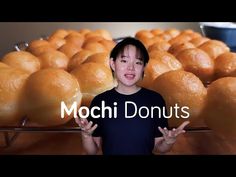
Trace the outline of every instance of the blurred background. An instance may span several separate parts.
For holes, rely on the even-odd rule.
[[[21,42],[26,42],[43,37],[47,36],[51,34],[58,29],[74,29],[74,30],[83,28],[87,28],[93,30],[100,29],[104,29],[108,30],[111,34],[113,38],[128,36],[134,36],[136,32],[142,29],[149,29],[158,28],[163,29],[174,28],[182,30],[185,29],[192,29],[197,32],[201,31],[198,23],[194,22],[159,22],[152,23],[138,22],[133,23],[131,22],[121,22],[123,23],[117,22],[116,23],[110,22],[105,23],[103,22],[63,22],[0,22],[0,33],[1,43],[0,54],[0,58],[6,53],[14,49],[14,44]]]

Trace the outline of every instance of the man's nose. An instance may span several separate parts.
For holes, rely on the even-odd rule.
[[[133,62],[130,62],[128,65],[128,69],[130,70],[134,70],[134,66]]]

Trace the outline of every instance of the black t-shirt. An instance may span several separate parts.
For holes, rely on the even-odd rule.
[[[161,108],[161,111],[165,106],[165,102],[161,95],[153,91],[143,88],[134,94],[126,95],[117,92],[114,88],[96,96],[91,103],[90,110],[95,106],[102,107],[102,101],[104,106],[108,107],[107,106],[111,107],[110,116],[107,108],[103,114],[102,111],[94,109],[94,115],[102,115],[99,118],[95,118],[90,115],[89,120],[93,121],[94,124],[98,124],[98,126],[93,133],[94,137],[102,137],[102,148],[103,154],[125,155],[138,154],[151,154],[154,147],[154,141],[155,137],[159,137],[163,135],[161,133],[158,129],[158,125],[163,128],[168,126],[167,119],[162,117],[162,111],[160,115],[160,110],[156,109],[151,114],[151,107],[155,106]]]

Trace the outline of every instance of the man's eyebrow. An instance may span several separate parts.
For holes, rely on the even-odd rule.
[[[139,56],[134,57],[139,60],[143,61],[143,57]]]

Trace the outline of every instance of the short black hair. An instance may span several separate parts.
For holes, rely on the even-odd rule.
[[[131,37],[126,37],[128,38],[125,38],[114,47],[110,54],[110,58],[113,58],[114,62],[122,50],[123,51],[126,46],[131,45],[135,46],[139,51],[140,49],[140,52],[144,66],[148,63],[149,59],[148,51],[147,51],[145,47],[142,43],[142,42],[136,39]]]

